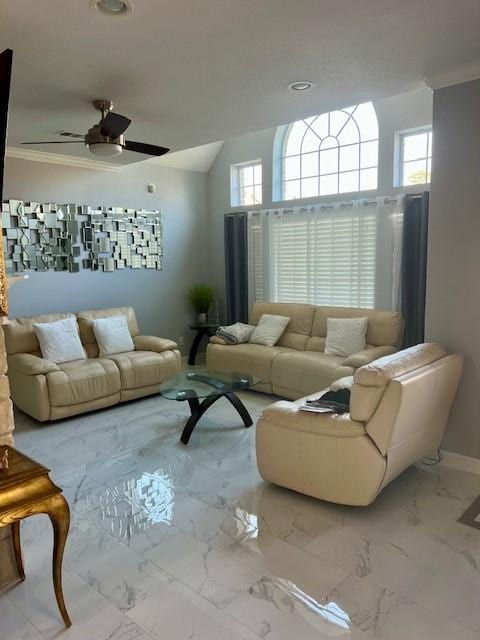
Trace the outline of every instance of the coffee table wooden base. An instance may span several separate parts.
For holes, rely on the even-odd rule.
[[[181,436],[181,442],[186,445],[187,444],[196,425],[202,416],[218,399],[223,397],[227,398],[237,411],[241,417],[246,428],[250,427],[253,423],[247,409],[235,393],[231,392],[222,394],[209,396],[199,403],[198,398],[188,399],[191,412],[191,416],[185,426]]]

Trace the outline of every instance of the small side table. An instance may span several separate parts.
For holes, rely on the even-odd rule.
[[[70,518],[69,506],[62,494],[62,490],[53,483],[48,475],[49,469],[29,458],[12,447],[0,446],[0,458],[8,448],[9,458],[9,469],[0,469],[0,527],[12,525],[12,541],[18,570],[21,580],[25,580],[20,538],[20,520],[38,514],[47,514],[51,520],[54,536],[53,561],[53,580],[56,599],[63,621],[68,628],[72,625],[65,606],[62,585],[62,566],[63,554],[69,528]]]
[[[215,323],[207,323],[203,324],[195,323],[190,325],[190,329],[198,331],[195,337],[190,350],[188,364],[191,365],[195,365],[196,356],[201,341],[204,336],[208,338],[213,336],[220,325]]]

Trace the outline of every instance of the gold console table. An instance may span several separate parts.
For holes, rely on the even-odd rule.
[[[63,554],[69,528],[70,518],[69,505],[62,494],[62,490],[53,483],[48,475],[49,469],[29,458],[12,447],[0,446],[0,459],[8,448],[9,464],[9,469],[0,469],[0,527],[11,525],[13,546],[18,570],[21,580],[25,580],[20,539],[20,521],[32,515],[43,514],[48,515],[53,527],[54,538],[53,559],[53,580],[56,599],[63,621],[68,628],[72,625],[65,606],[62,585],[62,566]]]

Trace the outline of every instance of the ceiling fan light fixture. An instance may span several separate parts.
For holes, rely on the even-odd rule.
[[[107,15],[118,16],[125,16],[131,14],[133,10],[132,6],[128,0],[91,0],[90,4],[91,8],[97,11]]]
[[[93,154],[98,156],[107,157],[114,157],[119,155],[123,152],[123,148],[120,144],[101,142],[88,144],[89,151]]]

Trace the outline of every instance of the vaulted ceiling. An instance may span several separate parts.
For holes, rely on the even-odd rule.
[[[9,146],[18,146],[24,140],[54,140],[61,129],[83,133],[98,119],[90,103],[95,97],[113,99],[117,111],[133,119],[128,138],[181,150],[290,121],[332,108],[407,91],[422,86],[423,79],[446,69],[480,60],[480,0],[227,0],[132,0],[134,13],[126,17],[105,16],[90,9],[90,0],[16,0],[0,4],[0,43],[15,50],[9,137]],[[315,82],[315,88],[306,94],[295,94],[286,88],[291,81],[307,79]],[[81,144],[38,148],[57,153],[88,154]],[[145,158],[136,154],[123,153],[119,162],[132,162]]]

